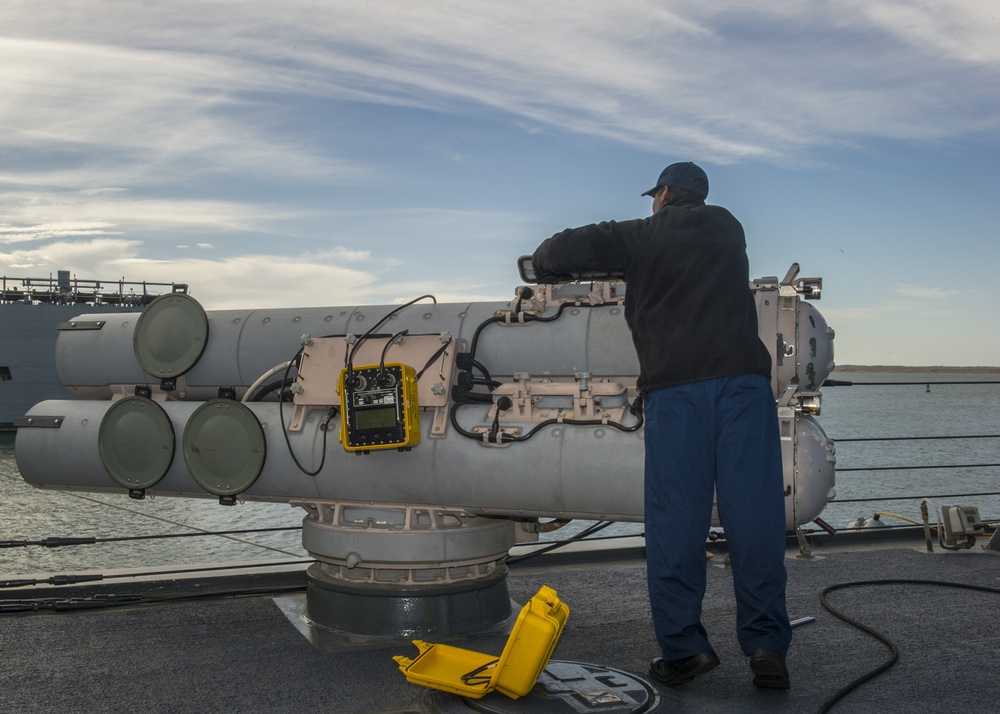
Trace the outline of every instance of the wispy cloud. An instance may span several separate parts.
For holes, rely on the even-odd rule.
[[[843,326],[853,323],[866,322],[884,322],[887,318],[900,317],[938,317],[963,314],[960,308],[948,304],[946,299],[958,295],[959,291],[951,291],[932,288],[897,288],[892,292],[906,299],[881,299],[870,304],[847,307],[833,307],[825,306],[823,310],[824,317],[832,324]]]
[[[926,300],[938,301],[957,296],[961,293],[958,290],[935,287],[928,287],[905,284],[900,284],[895,287],[894,292],[901,296],[912,298],[918,298]]]
[[[85,237],[101,235],[107,235],[113,233],[112,224],[93,222],[60,222],[56,223],[16,226],[0,223],[0,243],[10,243],[31,242],[56,238]]]
[[[90,147],[113,145],[121,160],[139,164],[153,157],[157,171],[167,171],[178,157],[204,156],[205,171],[257,171],[280,162],[288,172],[336,172],[337,158],[316,156],[307,144],[273,134],[274,122],[282,123],[280,96],[321,96],[450,109],[463,105],[494,107],[525,121],[652,147],[671,141],[721,162],[749,155],[785,158],[800,147],[865,135],[931,137],[981,128],[939,96],[989,103],[997,108],[988,81],[1000,62],[998,14],[972,0],[915,6],[905,2],[823,4],[795,2],[673,2],[668,10],[651,0],[631,4],[509,1],[468,4],[451,0],[421,3],[386,0],[377,4],[284,2],[279,13],[263,2],[245,2],[235,15],[229,3],[174,3],[160,8],[93,2],[84,13],[72,6],[13,2],[0,16],[9,33],[0,46],[0,84],[6,98],[0,121],[19,142],[56,143],[85,156]],[[364,171],[364,167],[338,164],[343,171]]]
[[[336,181],[348,174],[354,180],[365,175],[366,167],[320,153],[275,129],[283,114],[280,104],[251,96],[256,92],[274,92],[288,84],[256,64],[210,51],[211,33],[205,33],[196,42],[207,47],[162,46],[162,37],[154,26],[123,42],[117,32],[84,20],[75,35],[88,40],[22,39],[8,36],[0,40],[0,87],[6,98],[0,106],[0,147],[16,148],[5,161],[0,180],[15,185],[94,189],[94,185],[162,185],[191,180],[192,166],[205,175],[263,175],[280,165],[283,176]]]
[[[843,324],[879,321],[894,317],[938,317],[961,314],[965,312],[951,300],[963,294],[963,290],[905,283],[899,283],[892,288],[891,295],[883,295],[867,304],[848,307],[824,307],[824,315],[829,321]]]
[[[969,64],[994,65],[1000,63],[1000,45],[994,40],[999,18],[993,3],[970,0],[918,4],[903,0],[882,0],[876,3],[855,0],[851,4],[864,17],[869,18],[873,25],[920,49],[921,52],[951,57]]]
[[[246,202],[190,198],[158,198],[141,193],[66,191],[49,192],[34,190],[0,195],[0,210],[7,222],[0,224],[0,242],[10,243],[73,236],[112,235],[141,230],[167,231],[175,233],[201,230],[215,232],[266,232],[268,228],[307,215],[309,211],[263,202]],[[41,222],[51,215],[73,216],[75,220],[52,223]]]

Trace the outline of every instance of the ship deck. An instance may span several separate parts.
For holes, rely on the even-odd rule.
[[[5,660],[0,676],[4,712],[239,712],[243,714],[303,711],[416,714],[480,711],[551,711],[528,696],[516,702],[494,692],[476,703],[408,683],[391,657],[417,653],[407,640],[362,640],[351,642],[336,636],[310,638],[298,615],[305,595],[280,589],[302,587],[303,571],[289,570],[268,575],[142,585],[148,593],[199,592],[207,596],[215,589],[256,584],[257,595],[64,613],[29,613],[0,615],[0,634]],[[797,548],[788,550],[788,606],[792,619],[813,616],[816,621],[797,627],[788,660],[793,687],[787,691],[760,690],[752,686],[750,672],[735,640],[731,576],[720,550],[710,562],[703,620],[723,664],[687,685],[657,689],[656,712],[815,712],[841,688],[889,658],[888,647],[824,610],[819,599],[822,590],[836,584],[878,581],[830,592],[829,602],[850,617],[883,633],[899,646],[899,660],[892,668],[862,685],[832,708],[837,713],[881,711],[995,711],[1000,700],[1000,684],[995,665],[1000,639],[997,593],[928,584],[949,582],[1000,589],[1000,554],[977,546],[968,551],[925,551],[923,540],[915,536],[875,542],[858,538],[815,539],[812,559],[799,557]],[[544,583],[554,588],[572,611],[552,659],[600,665],[645,679],[649,660],[658,653],[650,625],[641,546],[551,554],[512,565],[508,581],[512,599],[523,604]],[[449,644],[488,653],[501,652],[507,633],[493,632],[449,640]],[[49,586],[0,591],[0,607],[12,600],[81,592]],[[565,711],[603,711],[578,702]],[[123,592],[128,586],[100,584],[106,592]]]

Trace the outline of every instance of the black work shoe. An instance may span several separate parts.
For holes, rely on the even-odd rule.
[[[682,684],[713,669],[721,663],[714,650],[707,651],[685,658],[673,660],[666,660],[660,657],[655,658],[650,664],[649,675],[658,682],[666,686],[672,686]]]
[[[785,660],[785,656],[773,650],[761,648],[753,650],[749,656],[749,664],[754,675],[753,684],[758,687],[776,689],[790,689],[790,679]]]

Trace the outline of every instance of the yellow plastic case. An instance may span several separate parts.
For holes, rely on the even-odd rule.
[[[543,586],[521,610],[502,653],[499,658],[490,655],[441,644],[433,644],[418,640],[412,640],[420,651],[415,659],[399,656],[393,657],[409,682],[478,700],[495,689],[515,700],[531,691],[548,662],[569,616],[569,607],[559,599],[555,590],[547,586]]]

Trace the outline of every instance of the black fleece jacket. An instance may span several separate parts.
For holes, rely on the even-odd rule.
[[[533,254],[533,265],[540,282],[554,282],[561,276],[587,271],[623,271],[626,283],[625,316],[640,363],[639,389],[643,392],[705,379],[754,373],[770,376],[771,357],[759,337],[755,304],[749,286],[749,269],[743,228],[734,216],[722,207],[707,205],[697,198],[681,195],[651,217],[620,222],[611,221],[565,230],[544,241]]]

